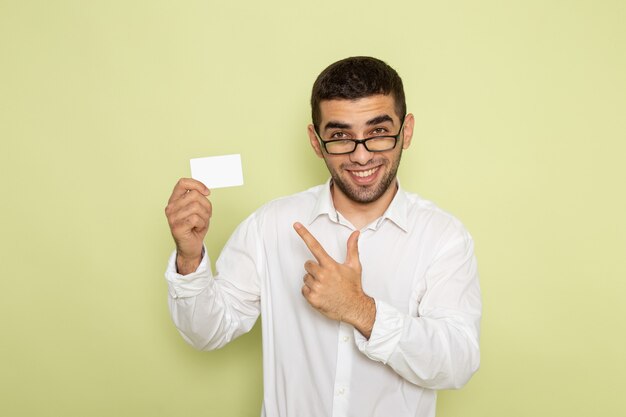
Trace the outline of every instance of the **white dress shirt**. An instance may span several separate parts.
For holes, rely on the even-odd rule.
[[[369,341],[350,325],[329,319],[311,307],[301,294],[305,261],[314,258],[291,225],[298,221],[305,225],[335,260],[345,261],[348,237],[355,228],[334,208],[329,183],[268,203],[240,224],[228,241],[216,263],[217,274],[213,274],[206,254],[196,272],[183,276],[176,273],[175,253],[171,256],[166,274],[172,318],[184,339],[199,350],[217,349],[250,329],[262,313],[264,397],[261,415],[269,417],[373,416],[390,417],[416,416],[431,417],[435,415],[436,390],[462,387],[479,367],[479,325],[481,313],[481,299],[472,239],[460,222],[428,201],[399,189],[384,215],[361,230],[359,245],[363,290],[377,302],[375,322]]]

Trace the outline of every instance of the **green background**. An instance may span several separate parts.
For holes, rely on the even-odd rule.
[[[189,175],[189,158],[234,153],[243,155],[245,186],[213,191],[214,216],[206,244],[213,259],[238,222],[266,201],[325,181],[326,169],[310,150],[305,128],[310,119],[308,100],[313,79],[327,64],[350,55],[373,55],[388,61],[404,78],[410,111],[417,117],[413,145],[404,155],[400,176],[403,186],[432,200],[461,219],[475,238],[484,298],[481,369],[463,390],[440,393],[437,417],[544,416],[626,416],[624,393],[625,358],[626,200],[626,3],[622,1],[286,1],[0,1],[0,236],[0,415],[7,416],[258,416],[262,395],[260,326],[220,351],[197,352],[183,342],[169,319],[163,274],[172,244],[163,210],[177,178]]]

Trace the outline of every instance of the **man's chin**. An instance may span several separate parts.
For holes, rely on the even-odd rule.
[[[366,204],[374,202],[380,198],[384,194],[385,190],[381,188],[381,183],[377,182],[372,184],[365,185],[347,184],[343,181],[335,181],[335,183],[346,197],[357,203]]]

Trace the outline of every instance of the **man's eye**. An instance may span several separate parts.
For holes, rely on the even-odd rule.
[[[348,138],[348,135],[346,133],[342,132],[336,132],[332,134],[331,138],[334,139],[344,139]]]

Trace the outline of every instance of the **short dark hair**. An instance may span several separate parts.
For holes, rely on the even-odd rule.
[[[401,120],[406,113],[406,103],[402,80],[396,71],[383,61],[372,57],[359,56],[346,58],[330,65],[318,76],[313,86],[311,98],[312,122],[317,131],[321,118],[320,102],[325,100],[340,99],[354,100],[378,94],[392,95],[395,102],[395,111]]]

